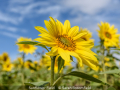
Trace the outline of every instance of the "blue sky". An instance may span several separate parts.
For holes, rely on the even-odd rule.
[[[120,0],[0,0],[0,54],[2,54],[4,52],[8,52],[12,60],[14,60],[17,56],[19,54],[17,45],[15,45],[15,43],[19,37],[26,37],[34,39],[38,37],[39,32],[33,28],[35,27],[33,26],[40,26],[45,27],[44,22],[44,20],[49,20],[49,16],[53,16],[52,17],[57,19],[63,23],[64,23],[64,21],[68,19],[71,23],[71,27],[72,26],[76,25],[83,28],[87,28],[89,30],[93,33],[93,37],[95,40],[95,44],[97,44],[98,40],[97,33],[96,31],[98,28],[97,24],[101,22],[99,21],[105,21],[110,23],[111,25],[114,24],[116,28],[120,29],[120,4]],[[38,47],[38,51],[40,51],[40,52],[45,49]],[[32,55],[28,55],[27,58],[32,57]]]

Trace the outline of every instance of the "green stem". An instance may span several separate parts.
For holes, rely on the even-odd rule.
[[[103,72],[107,71],[106,70],[105,67],[105,63],[103,59]],[[105,83],[107,83],[107,75],[105,74],[104,73]],[[105,84],[104,89],[105,90],[107,90],[107,86]]]
[[[24,63],[25,59],[24,61],[25,57],[25,53],[23,53],[22,56],[23,61],[22,70],[22,80],[23,90],[25,90],[24,85],[25,87],[24,82],[25,77],[24,74]]]
[[[102,52],[101,53],[103,57],[102,63],[103,71],[103,72],[107,71],[105,69],[105,62],[104,57],[105,49],[103,45],[103,41],[101,39],[101,48]],[[104,74],[105,83],[107,83],[107,76],[108,75]],[[107,90],[107,86],[105,84],[103,87],[104,90]]]
[[[53,84],[53,86],[57,84],[57,82],[63,77],[60,76]]]
[[[51,57],[51,84],[50,82],[51,86],[52,86],[54,82],[54,67],[55,57]]]

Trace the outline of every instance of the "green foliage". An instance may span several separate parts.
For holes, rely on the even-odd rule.
[[[33,82],[25,83],[25,85],[36,86],[42,87],[46,85],[49,85],[50,83],[46,81],[42,81],[38,82]]]
[[[60,57],[58,59],[58,74],[63,67],[64,65],[64,60]]]
[[[110,87],[106,90],[117,90],[115,88],[111,87]]]
[[[67,74],[62,76],[66,76],[70,75],[78,77],[91,81],[98,83],[100,83],[107,84],[105,83],[100,80],[89,75],[82,72],[74,71],[71,72]]]
[[[115,70],[111,70],[104,72],[99,73],[101,74],[115,74],[120,73],[120,70],[118,69],[113,69]]]

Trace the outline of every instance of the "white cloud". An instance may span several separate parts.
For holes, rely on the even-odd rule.
[[[0,21],[14,23],[12,24],[17,24],[18,23],[18,19],[16,17],[12,17],[11,15],[4,13],[0,11]]]
[[[24,29],[19,30],[23,33],[27,33],[27,31],[28,30]]]
[[[10,3],[14,4],[18,3],[16,4],[20,3],[18,4],[25,4],[30,3],[34,0],[21,0],[23,1],[19,0],[10,0]]]
[[[63,0],[62,3],[64,6],[64,8],[71,9],[73,9],[73,13],[80,12],[80,11],[87,14],[93,15],[99,12],[110,4],[111,0]]]
[[[14,33],[17,32],[27,33],[27,30],[25,29],[14,27],[9,26],[0,24],[0,31],[2,31],[6,30]]]
[[[2,25],[0,25],[0,30],[6,30],[14,32],[18,31],[18,29],[14,27]]]
[[[7,32],[1,32],[0,34],[13,38],[17,39],[17,38],[21,37],[19,35]]]
[[[50,6],[42,8],[41,8],[38,10],[36,10],[36,13],[41,14],[50,14],[52,17],[57,18],[58,18],[59,14],[60,14],[61,8],[59,5],[53,5],[55,6]]]
[[[35,2],[31,3],[27,5],[22,5],[20,4],[19,6],[19,3],[14,3],[13,5],[13,2],[11,6],[10,4],[10,9],[8,9],[12,12],[17,13],[23,15],[27,15],[34,12],[34,9],[37,7],[48,5],[48,3],[46,2]],[[17,4],[17,5],[16,6],[16,4]]]
[[[36,8],[43,6],[47,6],[48,4],[48,2],[33,2],[33,0],[26,0],[22,1],[18,0],[10,0],[8,6],[6,8],[7,11],[4,11],[0,10],[0,21],[10,23],[17,25],[18,24],[24,20],[24,18],[35,15],[36,13],[35,14]]]

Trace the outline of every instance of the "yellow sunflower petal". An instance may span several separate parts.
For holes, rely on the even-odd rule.
[[[78,26],[75,26],[71,28],[68,33],[68,36],[72,37],[78,34],[79,28]]]
[[[58,52],[61,57],[68,62],[70,62],[70,56],[68,51],[66,50],[61,49],[63,48],[58,48]]]

